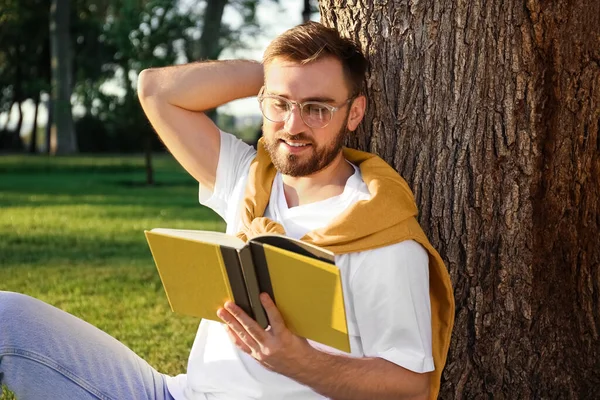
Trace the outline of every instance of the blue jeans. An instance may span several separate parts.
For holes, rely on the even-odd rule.
[[[18,400],[57,399],[82,399],[133,400],[156,399],[173,400],[166,387],[165,377],[120,342],[86,322],[34,298],[20,294],[0,291],[0,382],[14,392]]]

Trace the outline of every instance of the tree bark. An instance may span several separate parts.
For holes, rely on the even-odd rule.
[[[455,289],[456,318],[449,358],[444,372],[440,399],[522,398],[549,399],[597,399],[600,380],[600,97],[600,2],[593,0],[556,0],[548,3],[539,0],[475,1],[429,0],[417,2],[349,0],[320,0],[322,21],[358,42],[371,61],[365,85],[369,106],[363,126],[349,140],[350,145],[378,153],[401,173],[415,191],[422,226],[447,263]]]
[[[52,71],[52,91],[53,123],[51,127],[50,154],[67,154],[77,152],[77,147],[70,100],[72,91],[71,76],[70,27],[70,0],[52,0],[50,16],[51,59]]]

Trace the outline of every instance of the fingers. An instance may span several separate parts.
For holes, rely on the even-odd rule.
[[[232,302],[225,302],[225,309],[220,309],[217,314],[237,335],[242,341],[252,348],[257,348],[256,344],[264,341],[266,333],[264,329],[262,329],[258,323],[251,318],[239,307]]]
[[[273,301],[267,293],[261,293],[260,298],[262,304],[266,312],[272,329],[276,332],[280,331],[286,327],[280,312]]]
[[[248,354],[252,355],[252,349],[242,341],[236,333],[226,324],[225,323],[224,327],[229,336],[231,341],[241,350]]]

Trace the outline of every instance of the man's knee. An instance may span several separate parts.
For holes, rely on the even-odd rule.
[[[5,331],[10,327],[15,327],[20,319],[27,319],[26,312],[31,308],[37,300],[29,296],[23,294],[12,292],[0,291],[0,332]]]

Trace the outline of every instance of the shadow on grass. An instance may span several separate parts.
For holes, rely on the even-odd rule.
[[[29,174],[44,174],[65,173],[74,174],[107,173],[111,174],[120,173],[145,173],[145,160],[143,155],[133,154],[98,154],[67,156],[53,156],[20,154],[3,156],[0,160],[0,173]],[[181,173],[185,174],[183,169],[169,153],[154,154],[152,165],[155,171],[164,171]]]
[[[76,265],[80,264],[89,265],[153,265],[151,254],[142,229],[108,234],[104,233],[71,231],[58,234],[46,231],[34,232],[30,231],[25,234],[17,232],[5,232],[0,243],[0,265],[7,267],[17,265],[41,266],[48,265]],[[210,226],[205,223],[200,227],[206,230],[218,230],[219,225]],[[173,228],[164,223],[163,226],[147,226],[147,230],[159,227]],[[114,238],[115,234],[120,236]]]
[[[115,265],[148,263],[149,265],[153,263],[150,252],[142,231],[137,239],[109,239],[98,236],[84,236],[74,233],[63,233],[59,236],[43,232],[38,234],[29,233],[26,237],[13,233],[5,233],[0,247],[0,265],[6,266],[19,265],[41,266],[48,265]]]

